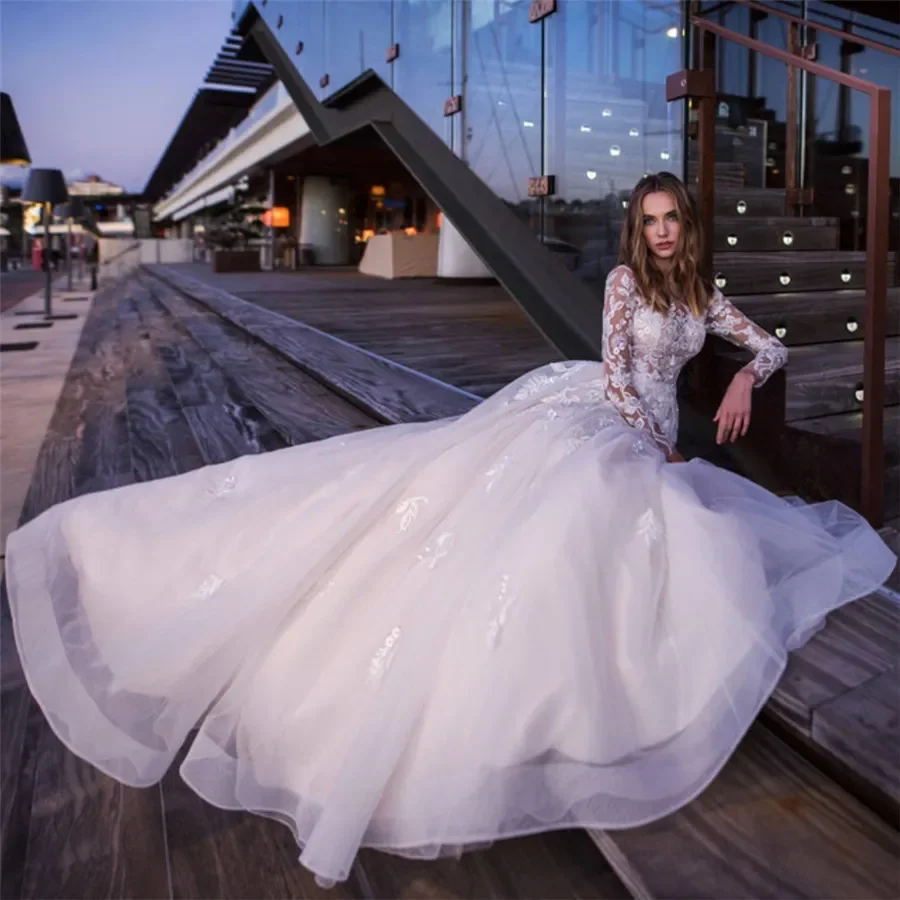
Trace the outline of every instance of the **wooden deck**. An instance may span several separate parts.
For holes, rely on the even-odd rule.
[[[157,789],[137,790],[123,787],[68,753],[53,735],[26,689],[15,653],[6,597],[0,622],[2,673],[0,700],[0,820],[2,831],[1,897],[8,898],[211,898],[275,898],[628,897],[628,893],[584,832],[571,832],[506,841],[458,860],[418,863],[367,851],[360,854],[349,881],[326,893],[297,862],[298,851],[289,830],[274,822],[210,807],[182,783],[175,766]],[[23,520],[71,496],[151,478],[162,477],[243,454],[264,451],[382,423],[390,415],[372,415],[239,328],[156,283],[137,281],[102,292],[95,301],[40,455]],[[406,379],[393,414],[398,416],[416,387]]]
[[[2,897],[627,897],[895,897],[900,895],[900,838],[891,806],[900,777],[896,674],[900,610],[875,596],[842,612],[796,659],[766,713],[778,734],[759,723],[710,789],[684,811],[641,830],[593,835],[621,880],[582,832],[568,832],[500,843],[488,850],[434,863],[413,863],[370,852],[361,853],[349,882],[326,894],[297,863],[293,838],[280,824],[211,808],[184,786],[174,768],[158,789],[135,791],[118,785],[68,754],[50,732],[27,692],[10,651],[8,609],[4,608],[0,748],[2,752]],[[210,275],[206,267],[175,267],[163,273],[169,284],[147,275],[105,292],[96,301],[45,442],[24,518],[74,494],[191,469],[203,464],[378,424],[460,412],[477,400],[390,363],[390,359],[483,396],[555,354],[498,288],[368,282],[356,276]],[[356,352],[316,328],[390,357],[387,361]],[[217,287],[256,301],[251,307]]]

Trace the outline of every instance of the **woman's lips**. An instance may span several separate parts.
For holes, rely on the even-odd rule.
[[[657,249],[662,250],[667,250],[672,248],[673,244],[672,242],[661,242],[656,245]]]

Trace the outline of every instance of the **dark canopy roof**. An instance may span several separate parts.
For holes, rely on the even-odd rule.
[[[266,63],[246,62],[236,59],[243,45],[243,38],[233,31],[226,40],[205,78],[204,86],[198,91],[146,184],[143,196],[147,202],[157,202],[214,147],[228,132],[242,121],[259,98],[275,81],[274,69]]]

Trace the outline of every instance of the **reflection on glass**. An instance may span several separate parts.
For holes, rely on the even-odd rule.
[[[477,0],[472,4],[468,43],[465,146],[460,153],[486,184],[537,231],[541,228],[540,202],[528,197],[529,178],[542,175],[542,149],[544,122],[541,94],[542,26],[529,23],[529,1],[520,0],[499,4]]]
[[[545,202],[544,239],[549,247],[563,254],[568,267],[602,291],[607,272],[616,264],[624,207],[633,186],[646,172],[664,170],[682,173],[682,105],[665,103],[665,78],[681,68],[680,11],[676,3],[658,7],[643,3],[564,3],[546,23],[547,84],[546,169],[557,177],[557,195]]]
[[[453,0],[395,0],[393,9],[394,25],[394,42],[399,44],[400,56],[392,65],[394,91],[449,145],[451,123],[443,117],[444,103],[453,92],[452,72],[453,26]]]
[[[350,82],[369,69],[373,70],[389,84],[390,80],[389,67],[384,55],[392,42],[391,15],[391,0],[327,0],[324,7],[325,23],[325,59],[323,73],[328,72],[330,83],[330,93]]]

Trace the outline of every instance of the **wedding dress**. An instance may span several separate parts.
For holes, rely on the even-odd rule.
[[[642,305],[628,268],[610,275],[605,312],[605,362],[560,362],[530,372],[459,418],[365,431],[78,498],[53,507],[9,536],[6,565],[15,636],[28,684],[56,734],[72,751],[127,785],[146,786],[160,779],[185,741],[190,745],[180,773],[192,788],[213,804],[275,817],[290,826],[303,848],[300,861],[324,880],[345,879],[360,845],[427,858],[509,836],[568,827],[621,828],[640,825],[674,811],[702,791],[725,763],[778,681],[790,650],[810,638],[828,612],[877,588],[890,574],[896,558],[861,517],[836,502],[808,505],[784,500],[704,461],[668,465],[662,451],[676,441],[676,375],[712,331],[754,351],[753,369],[761,382],[786,361],[786,350],[717,295],[704,319],[677,306],[664,315]]]

